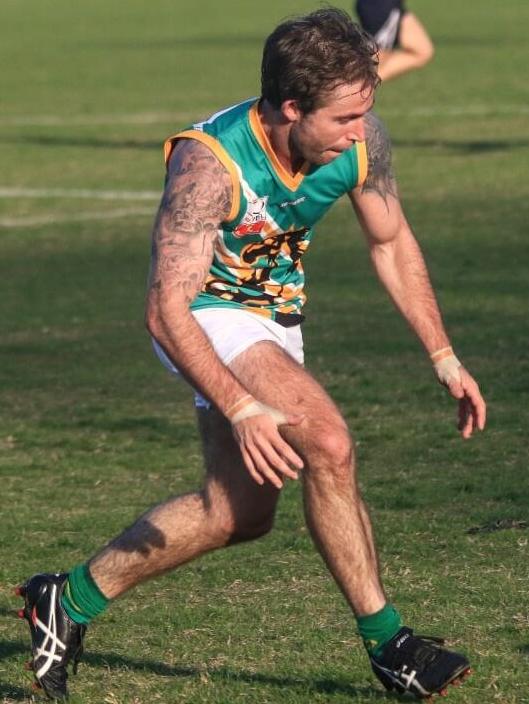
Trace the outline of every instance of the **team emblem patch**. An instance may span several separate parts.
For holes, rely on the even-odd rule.
[[[241,237],[252,234],[260,234],[266,223],[266,206],[269,197],[266,196],[248,201],[246,212],[240,224],[233,230],[233,234],[237,237]]]

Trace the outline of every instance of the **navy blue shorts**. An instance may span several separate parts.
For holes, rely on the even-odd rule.
[[[373,36],[377,43],[379,49],[390,50],[398,45],[401,20],[406,11],[403,0],[357,0],[356,5],[356,11],[361,25],[367,32]]]

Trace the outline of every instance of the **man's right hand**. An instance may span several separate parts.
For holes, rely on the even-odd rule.
[[[304,415],[286,415],[259,402],[253,401],[257,405],[251,413],[238,420],[235,416],[232,421],[233,433],[239,445],[243,459],[252,477],[258,484],[263,485],[266,480],[271,482],[277,489],[281,489],[283,484],[280,474],[293,480],[298,478],[297,470],[303,469],[304,463],[300,457],[280,435],[278,427],[282,425],[297,425],[303,421]]]

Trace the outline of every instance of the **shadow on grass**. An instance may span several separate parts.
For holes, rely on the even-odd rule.
[[[342,679],[327,677],[318,677],[303,675],[282,676],[264,673],[235,670],[225,667],[202,668],[194,666],[172,666],[156,661],[135,659],[109,653],[99,653],[97,654],[85,654],[83,661],[95,667],[112,668],[125,668],[140,671],[145,671],[165,677],[198,678],[207,674],[208,678],[219,681],[225,681],[267,685],[283,688],[287,687],[313,693],[342,694],[349,696],[369,695],[378,699],[384,700],[393,699],[393,696],[368,686],[357,687]]]
[[[21,654],[29,654],[29,642],[0,640],[0,662]]]
[[[443,46],[449,46],[465,48],[470,47],[489,47],[493,41],[495,46],[503,44],[512,48],[514,46],[526,46],[526,41],[525,37],[500,36],[494,35],[494,37],[479,33],[474,35],[470,34],[464,35],[460,34],[444,35],[435,33],[435,44],[440,47]]]
[[[23,606],[23,602],[21,601],[18,603],[14,604],[12,608],[8,608],[0,605],[0,616],[11,618],[9,617],[17,617],[17,612],[20,607]]]
[[[343,694],[350,697],[362,695],[384,700],[393,699],[392,695],[377,690],[369,686],[357,687],[342,679],[337,679],[329,677],[314,677],[303,675],[282,676],[269,674],[262,672],[250,672],[243,670],[233,670],[227,667],[202,668],[194,666],[174,666],[152,660],[143,660],[125,657],[111,653],[90,653],[83,656],[84,661],[95,667],[123,667],[135,670],[142,670],[165,677],[180,677],[199,678],[207,674],[210,679],[219,681],[242,682],[248,684],[257,684],[270,685],[283,688],[288,687],[314,693],[335,694]]]
[[[442,150],[446,150],[461,154],[475,154],[488,153],[498,151],[517,150],[521,148],[529,146],[529,140],[523,139],[472,140],[467,141],[459,140],[435,139],[404,139],[394,138],[392,142],[394,146],[409,148],[426,148]]]
[[[27,135],[25,136],[1,137],[0,141],[6,143],[21,143],[47,147],[70,147],[114,149],[153,150],[159,150],[161,141],[92,137],[76,137],[61,135]],[[529,146],[529,140],[521,139],[469,140],[470,141],[439,139],[404,139],[394,138],[392,141],[394,146],[406,148],[424,148],[449,151],[461,154],[479,154],[499,151],[516,150]]]
[[[60,136],[34,135],[36,136],[12,137],[8,138],[2,137],[0,141],[4,143],[21,143],[47,147],[74,147],[93,148],[114,149],[160,150],[161,141],[138,140],[113,138],[97,138]]]
[[[214,680],[221,681],[268,685],[283,688],[287,687],[292,689],[310,693],[339,694],[350,696],[368,696],[372,699],[389,701],[395,696],[368,686],[355,686],[343,679],[321,676],[300,675],[284,676],[219,667],[213,668],[201,668],[194,666],[171,666],[162,662],[125,657],[111,653],[85,653],[82,662],[96,668],[124,668],[166,677],[191,678],[199,678],[205,675]],[[0,640],[0,662],[29,652],[28,644],[21,641]],[[27,694],[23,689],[0,681],[0,697],[8,697],[16,700],[25,699]]]
[[[0,640],[0,663],[11,658],[24,654],[29,655],[29,644],[21,641],[12,641]],[[23,701],[28,699],[28,691],[22,688],[4,681],[0,680],[0,700],[15,701]],[[0,613],[12,616],[12,612],[2,609]]]
[[[27,701],[29,696],[29,690],[25,690],[17,686],[14,686],[4,682],[0,681],[0,699],[3,701]]]

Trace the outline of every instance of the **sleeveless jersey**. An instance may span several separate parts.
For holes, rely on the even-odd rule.
[[[363,182],[367,173],[367,158],[365,142],[356,143],[328,164],[318,166],[306,163],[294,177],[282,166],[272,148],[259,117],[257,100],[253,98],[223,110],[168,139],[164,147],[166,164],[176,140],[184,138],[196,139],[208,147],[225,167],[231,176],[233,191],[231,211],[219,230],[214,249],[214,258],[207,278],[200,292],[191,305],[192,309],[223,306],[241,308],[269,317],[286,326],[297,324],[302,320],[301,310],[306,298],[304,291],[305,278],[301,259],[310,244],[314,226],[338,198]]]

